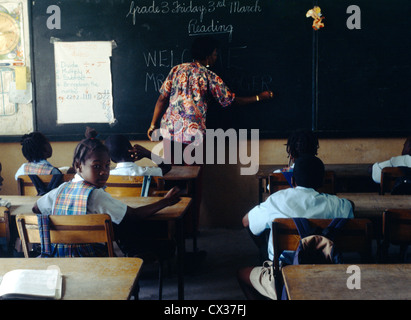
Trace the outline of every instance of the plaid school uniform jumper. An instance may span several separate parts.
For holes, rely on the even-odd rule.
[[[48,223],[48,215],[42,215],[39,219],[40,230],[42,241],[42,257],[96,257],[107,256],[107,248],[102,244],[54,244],[50,243]],[[87,201],[90,194],[96,187],[84,181],[78,182],[70,182],[66,183],[56,198],[52,215],[80,215],[87,214]]]
[[[24,174],[27,175],[50,175],[52,171],[54,168],[51,164],[47,163],[35,163],[31,162],[24,165]]]

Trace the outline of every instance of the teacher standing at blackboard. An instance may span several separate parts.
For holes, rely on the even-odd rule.
[[[181,144],[183,149],[193,142],[203,141],[206,131],[206,116],[209,99],[213,97],[224,107],[234,104],[243,105],[264,101],[273,98],[273,92],[265,91],[251,97],[237,97],[226,85],[220,77],[208,68],[214,65],[217,59],[217,41],[210,37],[199,37],[193,42],[191,52],[194,62],[183,63],[172,68],[168,76],[160,89],[160,95],[156,103],[152,120],[147,133],[151,141],[153,131],[159,128],[158,124],[161,116],[160,132],[163,140],[165,158],[168,154],[166,149],[171,147],[170,155],[174,151],[173,143]],[[175,162],[172,155],[171,164],[181,164]],[[200,134],[201,138],[197,139]]]

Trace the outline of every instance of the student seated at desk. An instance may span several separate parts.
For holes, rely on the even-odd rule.
[[[311,130],[300,129],[293,132],[289,137],[287,141],[286,148],[287,156],[289,160],[288,166],[281,169],[276,170],[273,172],[292,172],[294,165],[296,159],[303,154],[307,154],[315,156],[318,154],[319,144],[318,138],[316,136]]]
[[[403,146],[402,155],[393,157],[389,160],[375,163],[372,167],[372,179],[377,183],[381,183],[381,173],[383,168],[388,167],[411,167],[411,137],[407,138]]]
[[[264,202],[254,208],[242,218],[243,226],[249,229],[253,235],[258,236],[268,229],[270,233],[267,245],[268,261],[264,262],[263,267],[251,267],[240,270],[238,274],[239,283],[248,299],[261,299],[265,296],[275,299],[274,283],[269,280],[273,276],[271,267],[274,253],[271,227],[273,219],[280,218],[294,218],[298,217],[323,219],[338,218],[353,218],[353,205],[349,200],[340,198],[336,196],[317,192],[314,190],[322,185],[324,174],[324,165],[320,159],[312,155],[302,155],[296,159],[292,179],[294,187],[278,191],[274,193]]]
[[[32,133],[23,135],[21,140],[22,150],[23,155],[27,159],[28,163],[24,163],[17,171],[15,175],[16,181],[20,175],[44,175],[59,174],[62,172],[57,168],[55,167],[46,160],[52,156],[52,148],[47,138],[40,132],[32,132]]]
[[[132,146],[128,139],[123,135],[118,134],[109,136],[106,140],[105,143],[110,153],[111,160],[118,165],[109,172],[112,175],[147,176],[162,176],[171,170],[171,165],[165,164],[163,159],[153,154],[145,148],[137,144]],[[134,162],[142,159],[146,158],[150,159],[156,163],[158,163],[158,167],[141,167],[134,163]]]
[[[58,215],[74,215],[100,213],[105,213],[110,215],[116,231],[119,233],[116,235],[125,238],[129,235],[122,233],[128,231],[132,232],[134,226],[138,226],[139,222],[152,215],[163,208],[179,202],[178,194],[179,190],[175,188],[170,190],[165,197],[152,204],[136,208],[131,208],[119,200],[115,199],[103,189],[110,173],[110,158],[108,149],[101,141],[95,138],[97,134],[95,131],[88,128],[86,132],[86,139],[82,140],[77,146],[74,153],[73,166],[76,170],[76,174],[72,181],[64,183],[57,188],[51,191],[39,199],[33,209],[33,212],[45,215],[55,214]],[[70,244],[59,244],[57,249],[54,249],[56,256],[99,256],[103,253],[97,246],[85,244],[78,245]],[[130,241],[130,247],[135,243]]]

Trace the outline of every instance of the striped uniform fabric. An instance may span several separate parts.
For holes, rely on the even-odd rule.
[[[101,244],[54,244],[50,243],[50,237],[48,217],[47,215],[39,215],[38,217],[41,237],[42,257],[96,257],[107,256],[107,249],[105,245]],[[87,214],[87,201],[90,194],[96,187],[84,181],[78,182],[69,182],[65,184],[56,199],[53,211],[53,215],[80,215]]]

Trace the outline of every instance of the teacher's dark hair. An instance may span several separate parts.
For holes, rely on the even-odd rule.
[[[218,48],[219,44],[217,40],[211,37],[205,36],[200,36],[202,37],[198,37],[193,41],[191,49],[191,54],[193,59],[196,60],[202,60],[206,59],[206,57],[211,55],[212,54],[214,50]]]

